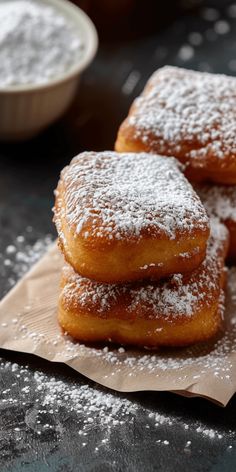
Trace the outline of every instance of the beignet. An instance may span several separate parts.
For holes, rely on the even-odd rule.
[[[186,165],[185,172],[189,180],[202,181],[209,180],[213,182],[228,184],[236,184],[236,109],[235,105],[236,97],[236,78],[224,75],[199,72],[167,66],[156,71],[149,80],[142,94],[134,102],[127,117],[120,127],[115,147],[118,152],[139,152],[144,151],[169,156],[174,156]]]
[[[75,273],[72,267],[67,265],[63,268],[58,317],[61,326],[67,333],[82,342],[92,342],[109,341],[117,343],[151,347],[166,346],[183,346],[206,340],[215,335],[221,327],[224,308],[224,293],[225,271],[224,262],[228,246],[228,232],[226,227],[218,222],[213,222],[211,236],[208,243],[206,258],[199,268],[188,277],[180,274],[173,276],[167,281],[118,285],[101,284],[82,277]]]
[[[134,154],[130,153],[122,154],[108,151],[99,153],[85,152],[75,157],[63,171],[56,191],[55,212],[54,220],[58,231],[60,247],[66,259],[80,275],[105,283],[120,283],[148,278],[159,279],[174,273],[189,273],[200,265],[205,256],[206,246],[209,235],[209,219],[199,198],[180,170],[178,162],[173,158],[167,159],[161,156],[142,153]]]

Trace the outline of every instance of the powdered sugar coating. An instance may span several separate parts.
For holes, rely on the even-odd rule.
[[[145,149],[155,150],[161,154],[173,155],[182,157],[185,163],[189,158],[200,163],[204,166],[205,158],[220,160],[224,162],[227,157],[231,162],[235,162],[236,148],[236,112],[235,108],[236,90],[236,78],[227,76],[193,71],[167,66],[155,72],[150,79],[142,95],[135,101],[125,125],[134,127],[135,137],[145,144]]]
[[[181,317],[189,317],[194,316],[199,309],[204,306],[210,306],[215,297],[219,298],[221,291],[221,278],[224,267],[224,260],[228,238],[228,232],[224,225],[220,224],[217,220],[212,220],[211,231],[211,236],[208,243],[206,258],[200,267],[190,277],[185,278],[180,274],[176,274],[167,281],[159,283],[138,284],[134,285],[112,285],[100,284],[90,280],[83,278],[78,275],[68,266],[64,268],[63,272],[65,283],[61,295],[64,307],[73,308],[94,314],[103,318],[108,318],[113,309],[116,308],[120,301],[125,301],[125,318],[132,318],[135,314],[135,318],[162,318],[171,319]]]
[[[196,185],[195,189],[200,197],[209,215],[213,215],[218,217],[222,221],[231,220],[236,223],[236,186],[224,186],[216,185],[218,186],[210,185]]]
[[[85,238],[104,238],[108,241],[114,239],[140,238],[148,233],[150,237],[155,236],[163,236],[174,240],[178,234],[186,235],[194,233],[198,229],[208,232],[208,219],[204,208],[196,194],[179,169],[177,161],[173,158],[166,159],[165,157],[143,153],[131,153],[121,154],[108,151],[99,153],[85,152],[75,157],[70,164],[62,172],[56,197],[55,220],[59,235],[63,237],[61,226],[61,217],[65,217],[69,227],[74,227],[76,233]]]

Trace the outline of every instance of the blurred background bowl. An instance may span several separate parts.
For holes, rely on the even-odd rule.
[[[67,18],[69,22],[75,25],[84,44],[83,52],[77,62],[71,67],[69,71],[50,80],[44,84],[16,86],[0,88],[0,140],[8,141],[29,139],[36,135],[56,120],[64,113],[71,103],[76,93],[81,72],[88,66],[93,59],[96,53],[98,44],[98,39],[96,30],[92,22],[86,14],[78,7],[66,0],[47,0],[47,4],[51,5]]]

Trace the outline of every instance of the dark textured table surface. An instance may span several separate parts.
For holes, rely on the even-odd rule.
[[[53,365],[32,356],[1,351],[0,374],[0,471],[50,471],[54,472],[71,471],[177,471],[206,471],[219,472],[236,470],[236,397],[223,409],[201,399],[188,399],[165,393],[147,393],[127,395],[110,394],[62,365]],[[149,75],[158,67],[167,63],[203,70],[236,74],[236,6],[226,9],[230,2],[217,2],[223,8],[186,14],[152,36],[126,42],[103,44],[94,63],[84,76],[76,99],[72,107],[62,120],[33,141],[22,144],[0,144],[0,233],[1,295],[5,294],[18,278],[34,260],[33,251],[38,255],[46,243],[45,235],[55,235],[51,220],[51,209],[53,202],[53,191],[61,168],[80,150],[112,149],[118,125],[127,112],[129,105],[142,88]]]

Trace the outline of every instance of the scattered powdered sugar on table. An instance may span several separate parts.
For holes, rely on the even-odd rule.
[[[192,162],[197,161],[203,166],[206,161],[206,156],[211,156],[211,159],[222,160],[234,158],[236,151],[235,137],[236,131],[236,116],[234,104],[236,93],[236,78],[228,76],[191,71],[174,67],[166,66],[154,73],[148,82],[143,94],[136,99],[129,116],[121,127],[124,133],[134,132],[134,139],[141,140],[144,144],[143,149],[162,154],[174,155],[183,159],[190,158]]]
[[[111,434],[125,426],[132,425],[141,417],[144,429],[150,429],[157,434],[153,439],[157,445],[171,446],[175,440],[173,433],[173,425],[175,433],[179,431],[183,438],[183,448],[190,447],[192,443],[189,439],[193,433],[197,433],[210,440],[220,440],[224,437],[220,430],[211,427],[199,420],[188,423],[176,413],[170,414],[153,410],[138,398],[128,399],[123,395],[108,391],[104,389],[85,384],[82,379],[80,383],[66,379],[60,380],[49,374],[36,370],[32,378],[29,371],[29,367],[4,361],[0,363],[1,378],[3,383],[5,375],[12,376],[12,387],[5,389],[3,384],[1,389],[0,408],[23,407],[25,411],[24,420],[16,422],[16,427],[13,423],[13,431],[19,433],[26,428],[41,436],[50,431],[56,430],[59,438],[64,432],[58,428],[60,414],[62,410],[69,413],[71,418],[76,418],[77,423],[78,447],[84,447],[90,444],[90,435],[94,430],[101,431],[94,446],[94,452],[109,446]],[[230,440],[234,439],[235,433],[230,430],[229,435]]]
[[[63,170],[56,194],[55,219],[60,239],[64,242],[63,223],[86,240],[88,238],[104,238],[108,241],[114,239],[141,238],[148,234],[150,238],[163,234],[174,240],[176,234],[189,236],[198,229],[206,231],[208,227],[208,220],[203,206],[179,168],[178,163],[174,158],[168,160],[162,156],[140,153],[124,153],[120,155],[114,152],[108,151],[98,153],[84,152],[74,158],[69,166]]]
[[[20,234],[8,245],[5,248],[0,254],[1,274],[2,278],[7,284],[6,290],[9,290],[31,267],[34,264],[40,259],[52,242],[53,239],[51,235],[45,235],[31,243],[27,242],[32,231],[32,227],[27,227],[25,234]]]
[[[71,20],[64,16],[54,6],[48,5],[43,2],[31,0],[9,0],[0,2],[0,20],[1,24],[0,37],[0,87],[5,87],[30,84],[43,84],[51,79],[55,79],[69,70],[80,58],[83,51],[83,43],[80,37],[81,34]]]
[[[124,425],[127,421],[132,425],[135,419],[138,405],[130,400],[118,395],[110,393],[104,389],[97,389],[83,383],[83,381],[72,383],[65,379],[61,380],[51,375],[36,370],[32,377],[28,366],[22,366],[16,363],[12,363],[3,361],[0,365],[1,378],[4,380],[4,375],[13,375],[16,380],[12,383],[12,387],[7,389],[1,388],[0,408],[4,409],[14,406],[22,407],[26,410],[25,417],[25,422],[29,429],[33,430],[36,434],[41,435],[51,429],[57,429],[59,414],[59,410],[63,409],[71,414],[75,413],[79,423],[77,433],[81,438],[82,446],[87,445],[86,436],[96,427],[101,429],[104,437],[101,442],[100,446],[105,446],[109,440],[109,436],[112,428]],[[19,432],[26,425],[18,424],[14,430]]]

